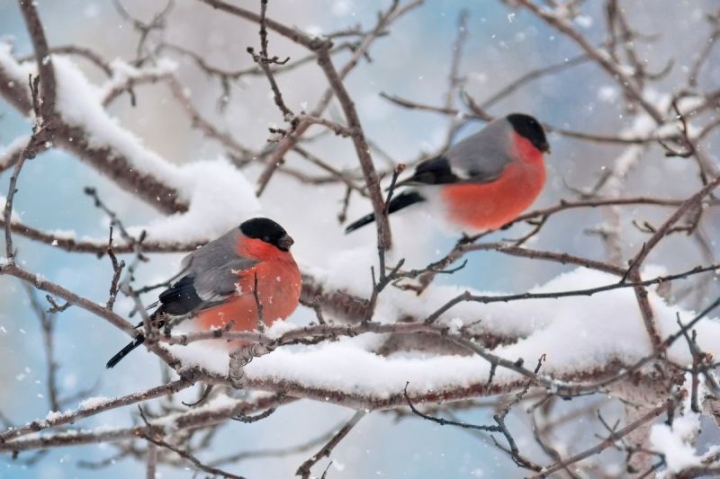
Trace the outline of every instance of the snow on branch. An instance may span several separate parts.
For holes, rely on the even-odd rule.
[[[238,221],[249,216],[260,208],[247,179],[226,160],[197,162],[178,167],[144,147],[138,138],[118,124],[102,107],[103,92],[88,82],[84,75],[67,58],[56,56],[54,64],[57,81],[57,110],[60,124],[55,127],[54,142],[83,158],[117,184],[126,186],[162,208],[169,207],[173,211],[187,211],[183,214],[157,220],[150,225],[137,228],[133,231],[145,230],[148,238],[159,241],[208,240],[235,226]],[[13,74],[10,83],[21,83],[36,71],[33,64],[20,64],[12,57],[9,45],[3,44],[0,48],[0,71]],[[135,70],[123,68],[119,81],[141,75]],[[173,67],[169,64],[150,71],[154,75],[172,71]]]

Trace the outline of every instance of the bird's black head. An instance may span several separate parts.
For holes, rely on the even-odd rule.
[[[525,114],[515,113],[507,116],[507,119],[513,127],[516,133],[530,141],[532,145],[542,152],[550,152],[550,147],[544,130],[542,126],[534,117]]]
[[[280,225],[274,221],[267,218],[253,218],[242,223],[239,227],[240,231],[247,237],[260,240],[275,246],[281,250],[288,251],[294,241]]]

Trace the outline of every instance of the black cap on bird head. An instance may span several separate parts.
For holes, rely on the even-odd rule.
[[[545,154],[550,152],[550,147],[544,130],[541,124],[533,117],[529,115],[518,113],[514,113],[507,116],[506,118],[513,127],[516,133],[530,141],[532,145]]]
[[[249,238],[258,239],[275,246],[283,251],[288,251],[294,241],[280,225],[271,219],[258,217],[248,220],[242,223],[239,228],[242,233]]]

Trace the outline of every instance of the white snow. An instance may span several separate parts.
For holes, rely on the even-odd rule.
[[[0,42],[0,64],[9,78],[15,78],[12,83],[23,84],[23,85],[27,84],[28,74],[37,72],[34,63],[19,64],[12,55],[12,44],[5,42]],[[32,111],[26,113],[32,114]]]
[[[102,405],[111,399],[103,396],[98,396],[96,397],[91,397],[84,400],[79,404],[79,409],[82,410],[92,409]]]
[[[5,207],[6,200],[6,196],[0,195],[0,218],[2,217],[2,213]],[[15,222],[20,221],[20,217],[14,209],[11,212],[11,222]],[[14,202],[12,206],[15,206]]]
[[[440,321],[456,329],[462,324],[480,322],[472,331],[502,332],[518,339],[515,343],[497,348],[492,352],[513,362],[521,358],[531,368],[544,353],[546,359],[541,374],[563,377],[600,368],[614,360],[630,366],[652,352],[632,288],[622,288],[592,295],[552,299],[538,299],[489,304],[461,303],[443,316]],[[441,356],[428,354],[380,356],[372,352],[383,336],[370,334],[318,345],[276,349],[271,353],[255,359],[245,367],[246,377],[254,381],[287,382],[330,390],[343,390],[380,398],[401,393],[408,381],[410,392],[459,388],[486,383],[490,370],[488,362],[478,356]],[[391,322],[401,316],[412,315],[421,320],[458,293],[460,289],[448,286],[436,286],[420,297],[391,288],[380,296],[376,321]],[[616,283],[617,277],[591,270],[578,268],[532,290],[536,293],[585,289]],[[227,374],[228,361],[225,349],[194,346],[190,347],[175,346],[171,349],[188,363],[195,363],[221,374]],[[665,337],[677,331],[676,314],[684,321],[692,320],[694,313],[668,305],[650,287],[649,298],[661,336]],[[720,324],[708,318],[696,325],[700,349],[716,356],[720,355]],[[676,341],[668,352],[668,358],[678,364],[689,364],[691,356],[684,341]],[[502,384],[518,380],[520,375],[498,367],[493,383]],[[643,274],[645,279],[654,277],[660,270],[648,267]]]
[[[53,59],[57,83],[57,108],[64,120],[87,131],[91,147],[107,147],[112,152],[109,159],[113,160],[113,154],[127,158],[138,171],[155,177],[164,183],[176,189],[181,199],[190,202],[189,212],[158,219],[147,225],[140,225],[129,229],[134,235],[146,230],[148,240],[186,242],[211,240],[259,212],[260,206],[252,186],[240,171],[223,158],[212,161],[201,161],[181,166],[173,164],[144,146],[142,140],[121,126],[115,118],[111,117],[102,105],[103,97],[116,82],[145,73],[150,70],[138,70],[120,62],[113,62],[114,76],[110,85],[102,89],[90,83],[81,71],[66,57],[54,55]],[[12,57],[9,44],[0,44],[0,66],[18,81],[26,82],[28,74],[36,72],[34,61],[20,64]],[[165,74],[172,72],[175,67],[173,62],[164,62],[149,73]],[[74,239],[74,234],[62,231],[60,238]],[[4,199],[0,198],[0,209],[4,203]],[[106,240],[91,240],[104,244]]]
[[[245,367],[246,378],[255,380],[286,381],[312,388],[343,391],[349,394],[359,393],[365,395],[382,398],[401,393],[409,381],[408,393],[446,389],[467,386],[488,381],[489,364],[477,356],[442,356],[427,358],[384,358],[355,346],[354,340],[346,339],[316,347],[309,347],[297,350],[282,348],[256,359]],[[515,374],[498,370],[497,380],[501,382],[519,378]]]
[[[702,461],[709,454],[698,455],[694,445],[701,430],[701,420],[700,413],[692,412],[692,384],[693,378],[691,373],[686,373],[685,381],[683,386],[685,397],[679,414],[674,419],[671,426],[664,424],[655,424],[650,431],[650,445],[655,451],[664,455],[667,465],[667,472],[674,473],[689,467],[702,466]],[[697,392],[699,405],[701,409],[705,396],[705,386],[701,376]]]
[[[72,414],[73,414],[72,411],[67,411],[63,413],[62,413],[58,411],[49,411],[45,418],[45,421],[50,422],[54,422]]]
[[[81,127],[88,132],[90,147],[110,147],[112,152],[130,159],[133,163],[133,167],[146,174],[150,174],[171,184],[176,184],[182,181],[175,166],[143,146],[141,140],[119,124],[115,118],[111,117],[103,107],[100,89],[90,83],[80,70],[67,58],[55,55],[53,59],[57,83],[57,109],[66,122]]]
[[[679,472],[686,468],[702,465],[702,458],[695,455],[695,451],[693,447],[682,440],[674,431],[671,427],[666,424],[656,424],[652,426],[650,433],[650,442],[652,449],[664,455],[667,466],[668,472]]]
[[[290,322],[278,320],[274,321],[270,327],[265,329],[265,334],[268,338],[272,339],[276,339],[288,332],[298,328],[298,326]]]
[[[30,136],[18,136],[9,143],[1,148],[0,149],[0,166],[8,159],[5,158],[8,154],[15,153],[26,146],[30,140]],[[3,47],[0,45],[0,49]]]
[[[176,186],[179,192],[189,199],[190,205],[188,212],[159,218],[147,225],[128,228],[131,234],[138,235],[142,230],[146,231],[150,240],[163,241],[193,241],[214,239],[248,218],[260,213],[260,204],[254,193],[253,187],[241,172],[226,160],[220,159],[215,161],[207,161],[192,163],[178,168],[178,173],[182,180]]]

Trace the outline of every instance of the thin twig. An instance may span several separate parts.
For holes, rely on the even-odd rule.
[[[146,479],[156,479],[157,459],[157,446],[151,442],[148,446],[146,454]]]
[[[294,113],[287,107],[274,76],[270,66],[272,64],[284,65],[289,61],[289,57],[284,60],[280,60],[277,56],[270,58],[268,52],[267,22],[266,13],[268,5],[268,0],[261,0],[261,10],[259,22],[260,28],[261,52],[257,55],[252,47],[248,47],[247,51],[265,74],[270,84],[275,103],[280,110],[285,120],[290,122],[293,130],[297,125],[300,120],[296,118]]]
[[[188,388],[196,382],[197,376],[195,372],[191,370],[186,373],[183,378],[141,392],[97,402],[93,406],[62,413],[50,419],[33,421],[25,425],[0,433],[0,444],[30,434],[46,429],[74,423],[81,419],[93,416],[103,412],[169,395]]]
[[[258,281],[258,276],[256,271],[254,277],[254,281],[253,294],[257,311],[257,330],[262,333],[265,328],[264,311],[263,313],[264,308],[259,296]]]
[[[641,417],[623,428],[613,433],[595,446],[544,469],[541,473],[534,475],[529,479],[542,479],[549,478],[555,472],[565,468],[570,465],[597,454],[611,446],[634,430],[658,417],[668,410],[669,407],[674,407],[675,401],[671,398],[665,403],[652,409]]]
[[[44,29],[37,11],[35,2],[24,0],[18,0],[19,5],[22,13],[33,45],[38,72],[39,77],[42,90],[42,100],[38,109],[39,116],[37,120],[39,126],[46,128],[55,114],[56,94],[56,82],[54,68],[52,59],[45,34]]]
[[[32,308],[39,321],[44,345],[47,373],[47,377],[46,382],[48,394],[48,400],[51,411],[60,411],[61,407],[57,382],[57,371],[59,366],[55,359],[55,349],[54,345],[56,320],[55,315],[44,310],[39,301],[33,288],[25,284],[25,290],[28,296]]]
[[[348,127],[352,133],[351,137],[359,160],[375,216],[378,239],[378,247],[388,251],[392,245],[392,236],[387,215],[383,215],[385,204],[383,200],[378,177],[362,127],[353,101],[345,88],[341,77],[336,70],[329,52],[329,45],[324,43],[317,49],[318,63],[323,70],[344,112]]]
[[[109,293],[109,297],[106,306],[107,309],[112,310],[119,290],[119,282],[125,263],[124,261],[119,261],[113,250],[113,226],[111,223],[107,249],[108,258],[109,256],[113,270],[113,276],[111,282]]]
[[[610,56],[605,54],[590,43],[589,40],[572,27],[571,23],[563,18],[556,12],[549,9],[542,8],[531,0],[518,0],[514,3],[523,7],[578,45],[593,61],[604,69],[611,78],[615,80],[622,89],[650,115],[657,124],[663,124],[663,116],[654,105],[647,100],[636,84],[620,66],[612,61]]]
[[[155,445],[169,450],[175,453],[184,459],[190,462],[199,470],[214,475],[212,476],[222,477],[228,479],[246,479],[242,476],[233,474],[215,467],[210,466],[205,464],[192,454],[175,446],[170,444],[159,438],[154,438],[146,434],[140,435],[147,441]]]
[[[436,417],[425,414],[418,410],[409,398],[407,390],[409,382],[405,384],[404,392],[404,396],[408,406],[414,414],[422,418],[436,423],[442,426],[447,425],[460,427],[466,429],[471,429],[489,432],[501,432],[500,426],[496,425],[478,425],[450,420]]]
[[[361,410],[355,413],[352,417],[328,442],[325,446],[307,460],[300,465],[295,474],[302,477],[302,479],[309,479],[311,472],[311,468],[320,460],[324,457],[329,457],[333,450],[347,435],[367,413]]]

